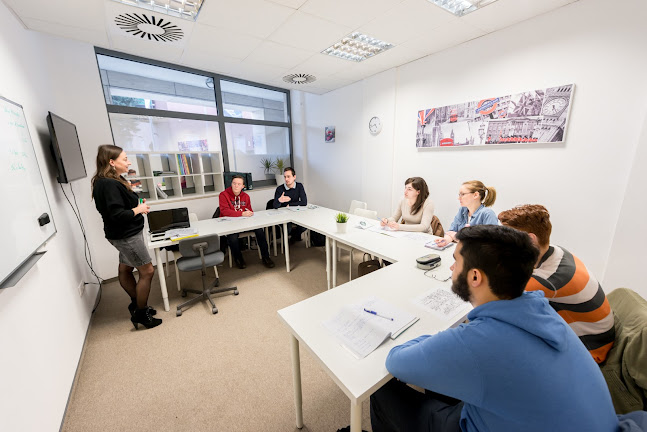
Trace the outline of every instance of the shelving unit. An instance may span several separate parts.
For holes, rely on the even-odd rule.
[[[146,198],[150,203],[184,199],[198,198],[217,194],[224,190],[223,165],[221,152],[215,151],[208,152],[133,152],[131,169],[135,172],[126,177],[131,183],[141,198]],[[169,198],[162,198],[156,188],[156,184]]]

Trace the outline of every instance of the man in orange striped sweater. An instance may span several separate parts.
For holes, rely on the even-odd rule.
[[[614,316],[604,292],[598,282],[579,259],[563,248],[549,244],[552,227],[547,209],[540,205],[522,205],[500,213],[498,217],[503,225],[527,232],[533,242],[540,249],[539,258],[532,276],[526,287],[526,291],[543,291],[550,304],[563,319],[567,322],[589,351],[596,363],[602,363],[613,345],[615,337]]]

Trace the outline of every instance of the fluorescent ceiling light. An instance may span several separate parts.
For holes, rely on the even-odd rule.
[[[355,32],[321,52],[321,53],[352,61],[360,62],[387,50],[394,46],[391,44],[357,32]]]
[[[497,0],[427,0],[436,5],[441,7],[457,16],[463,16],[467,14],[483,7],[496,1]]]
[[[154,12],[167,14],[168,15],[185,19],[195,21],[202,6],[205,0],[112,0],[117,2],[149,10]]]

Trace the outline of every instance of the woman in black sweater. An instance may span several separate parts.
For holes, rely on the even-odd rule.
[[[120,284],[132,300],[128,307],[133,325],[138,329],[138,325],[142,324],[148,329],[163,323],[161,319],[153,318],[157,311],[147,306],[154,269],[143,237],[144,215],[151,209],[132,189],[131,184],[121,176],[128,172],[128,168],[131,164],[122,148],[112,145],[100,145],[96,161],[97,170],[92,179],[92,194],[97,209],[103,218],[105,237],[119,252],[118,276]],[[139,280],[135,280],[133,273],[135,266],[138,270]]]

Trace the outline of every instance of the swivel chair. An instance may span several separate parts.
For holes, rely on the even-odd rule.
[[[209,286],[206,277],[206,270],[207,266],[216,266],[224,261],[224,255],[220,248],[220,240],[219,235],[210,235],[193,238],[190,238],[180,241],[179,248],[182,257],[177,260],[177,266],[180,271],[191,271],[201,269],[201,275],[203,290],[195,290],[182,288],[182,296],[185,297],[188,291],[199,295],[177,306],[176,316],[182,316],[182,308],[207,298],[212,307],[212,313],[216,314],[218,310],[210,295],[233,290],[234,296],[239,294],[237,287],[219,288],[214,288],[219,286],[219,279],[217,276],[214,283]]]

